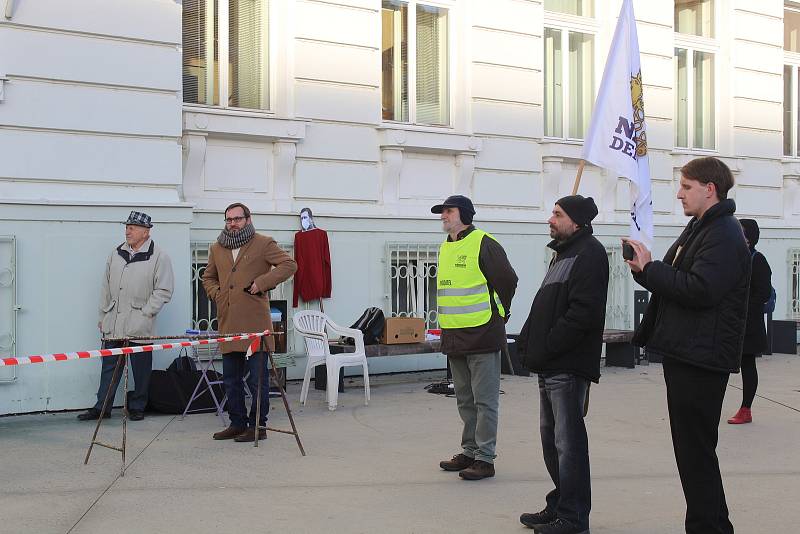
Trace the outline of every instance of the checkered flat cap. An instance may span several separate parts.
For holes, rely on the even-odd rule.
[[[151,217],[144,213],[143,212],[131,211],[129,216],[125,224],[128,225],[135,225],[144,227],[148,228],[152,228]]]

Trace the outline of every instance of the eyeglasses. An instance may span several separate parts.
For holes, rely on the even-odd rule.
[[[244,216],[241,216],[237,217],[225,218],[224,221],[228,224],[237,223],[239,222],[247,219],[248,218]]]

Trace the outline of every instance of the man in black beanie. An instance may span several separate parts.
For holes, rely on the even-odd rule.
[[[569,534],[588,533],[591,498],[588,440],[584,420],[590,382],[598,382],[609,273],[607,254],[603,245],[594,237],[591,222],[599,212],[592,198],[573,195],[557,200],[548,223],[553,240],[548,245],[555,253],[543,282],[534,299],[529,316],[522,330],[518,345],[525,366],[538,375],[540,402],[540,431],[545,465],[556,487],[546,495],[546,507],[541,512],[521,514],[520,522],[540,534]]]

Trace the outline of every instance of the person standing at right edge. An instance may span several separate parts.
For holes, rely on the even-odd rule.
[[[650,251],[641,242],[629,240],[636,254],[632,260],[626,260],[636,281],[652,295],[633,342],[662,357],[671,432],[675,457],[686,503],[685,530],[688,534],[734,533],[734,529],[729,517],[716,450],[722,405],[729,375],[739,371],[747,310],[751,265],[751,256],[739,223],[734,216],[736,205],[727,195],[735,183],[730,170],[722,161],[712,157],[694,159],[682,167],[677,198],[681,201],[685,215],[692,217],[675,243],[670,247],[662,261],[652,260]]]
[[[441,352],[447,356],[452,373],[457,408],[462,421],[461,452],[438,464],[445,471],[458,472],[462,480],[479,480],[496,475],[494,466],[499,412],[500,366],[500,353],[506,342],[505,323],[509,320],[511,303],[516,290],[518,279],[503,248],[493,236],[475,227],[472,223],[475,211],[472,201],[465,196],[452,195],[442,203],[432,207],[431,212],[440,215],[443,230],[448,236],[440,247],[437,269],[437,291],[438,321],[441,328]]]
[[[764,255],[756,250],[755,246],[759,240],[760,230],[756,221],[752,219],[739,219],[752,257],[752,271],[749,294],[747,318],[742,354],[741,366],[742,370],[743,398],[741,406],[737,413],[726,422],[730,424],[742,424],[752,422],[751,406],[756,393],[758,382],[758,376],[756,366],[756,356],[764,353],[768,346],[764,315],[765,303],[771,298],[771,269]]]

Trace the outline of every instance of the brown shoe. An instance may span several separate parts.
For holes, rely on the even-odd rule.
[[[245,428],[230,426],[222,431],[213,434],[213,440],[225,440],[232,439],[241,434],[247,430]]]
[[[495,473],[494,465],[485,461],[475,460],[471,466],[459,472],[459,476],[463,479],[468,480],[478,480],[490,477],[494,477]]]
[[[474,459],[467,456],[463,454],[459,453],[450,460],[442,461],[440,463],[440,468],[446,471],[460,471],[469,467],[474,463]]]
[[[250,427],[235,437],[233,441],[240,442],[253,442],[255,439],[255,427]],[[266,439],[266,429],[259,429],[259,440]]]

